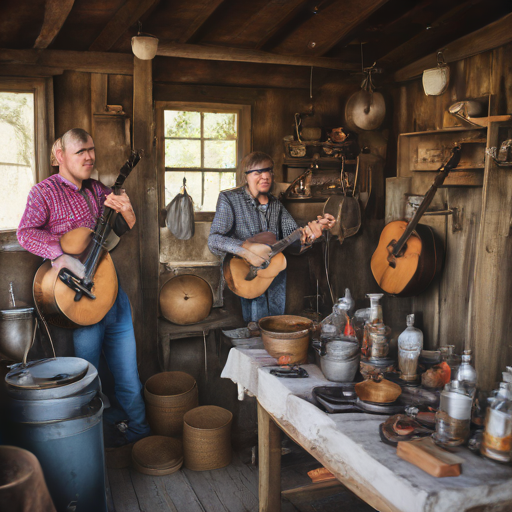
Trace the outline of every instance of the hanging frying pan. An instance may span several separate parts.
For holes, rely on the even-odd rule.
[[[345,110],[345,118],[347,127],[355,131],[365,130],[366,131],[377,130],[385,119],[386,109],[384,98],[382,94],[374,91],[374,87],[372,81],[372,73],[378,71],[373,66],[364,70],[366,76],[362,83],[362,90],[355,93],[348,99]]]

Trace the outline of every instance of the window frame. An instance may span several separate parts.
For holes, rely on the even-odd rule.
[[[49,140],[53,138],[54,131],[53,108],[53,89],[51,79],[23,77],[0,77],[0,92],[32,92],[34,95],[34,135],[35,157],[35,183],[40,182],[51,174],[51,168],[49,158]],[[5,250],[21,250],[16,238],[16,229],[0,230],[0,251]]]
[[[232,112],[237,114],[238,125],[237,132],[236,179],[237,187],[241,182],[239,167],[240,160],[250,151],[252,138],[251,127],[251,105],[204,102],[155,101],[156,126],[157,166],[159,189],[158,197],[160,210],[165,209],[165,135],[164,110],[191,110],[201,112]],[[215,212],[195,212],[195,221],[209,221],[213,220]],[[210,170],[205,168],[201,170],[204,172]],[[197,168],[191,168],[192,171]]]

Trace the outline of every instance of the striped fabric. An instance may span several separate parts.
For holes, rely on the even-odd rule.
[[[17,231],[17,237],[21,246],[31,253],[53,260],[63,253],[59,241],[61,236],[71,230],[80,227],[87,227],[94,230],[97,219],[101,214],[106,196],[112,191],[97,180],[89,179],[81,189],[58,174],[55,174],[32,187],[28,197],[26,208]]]
[[[239,254],[243,241],[261,232],[269,231],[274,233],[279,240],[287,236],[298,227],[295,221],[279,200],[269,193],[269,205],[261,205],[250,195],[245,186],[224,191],[219,194],[215,216],[212,224],[208,242],[209,249],[215,254],[223,256],[227,253]]]

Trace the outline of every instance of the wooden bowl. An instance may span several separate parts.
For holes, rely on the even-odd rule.
[[[281,361],[285,364],[301,364],[307,362],[307,354],[310,338],[310,333],[313,323],[310,319],[303,317],[291,315],[281,315],[261,318],[258,323],[265,350],[273,357]]]
[[[401,386],[385,379],[378,381],[371,379],[355,384],[355,391],[360,400],[375,403],[392,403],[396,401],[402,392]]]
[[[177,276],[171,279],[164,284],[160,291],[160,306],[162,314],[167,320],[179,325],[188,325],[197,323],[207,318],[210,313],[213,302],[213,295],[210,285],[203,279],[197,276],[187,274]]]

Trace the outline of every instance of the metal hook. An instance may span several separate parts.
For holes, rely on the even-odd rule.
[[[439,50],[437,53],[437,63],[439,67],[445,66],[447,65],[445,61],[443,53],[446,49],[442,49],[444,50]]]

